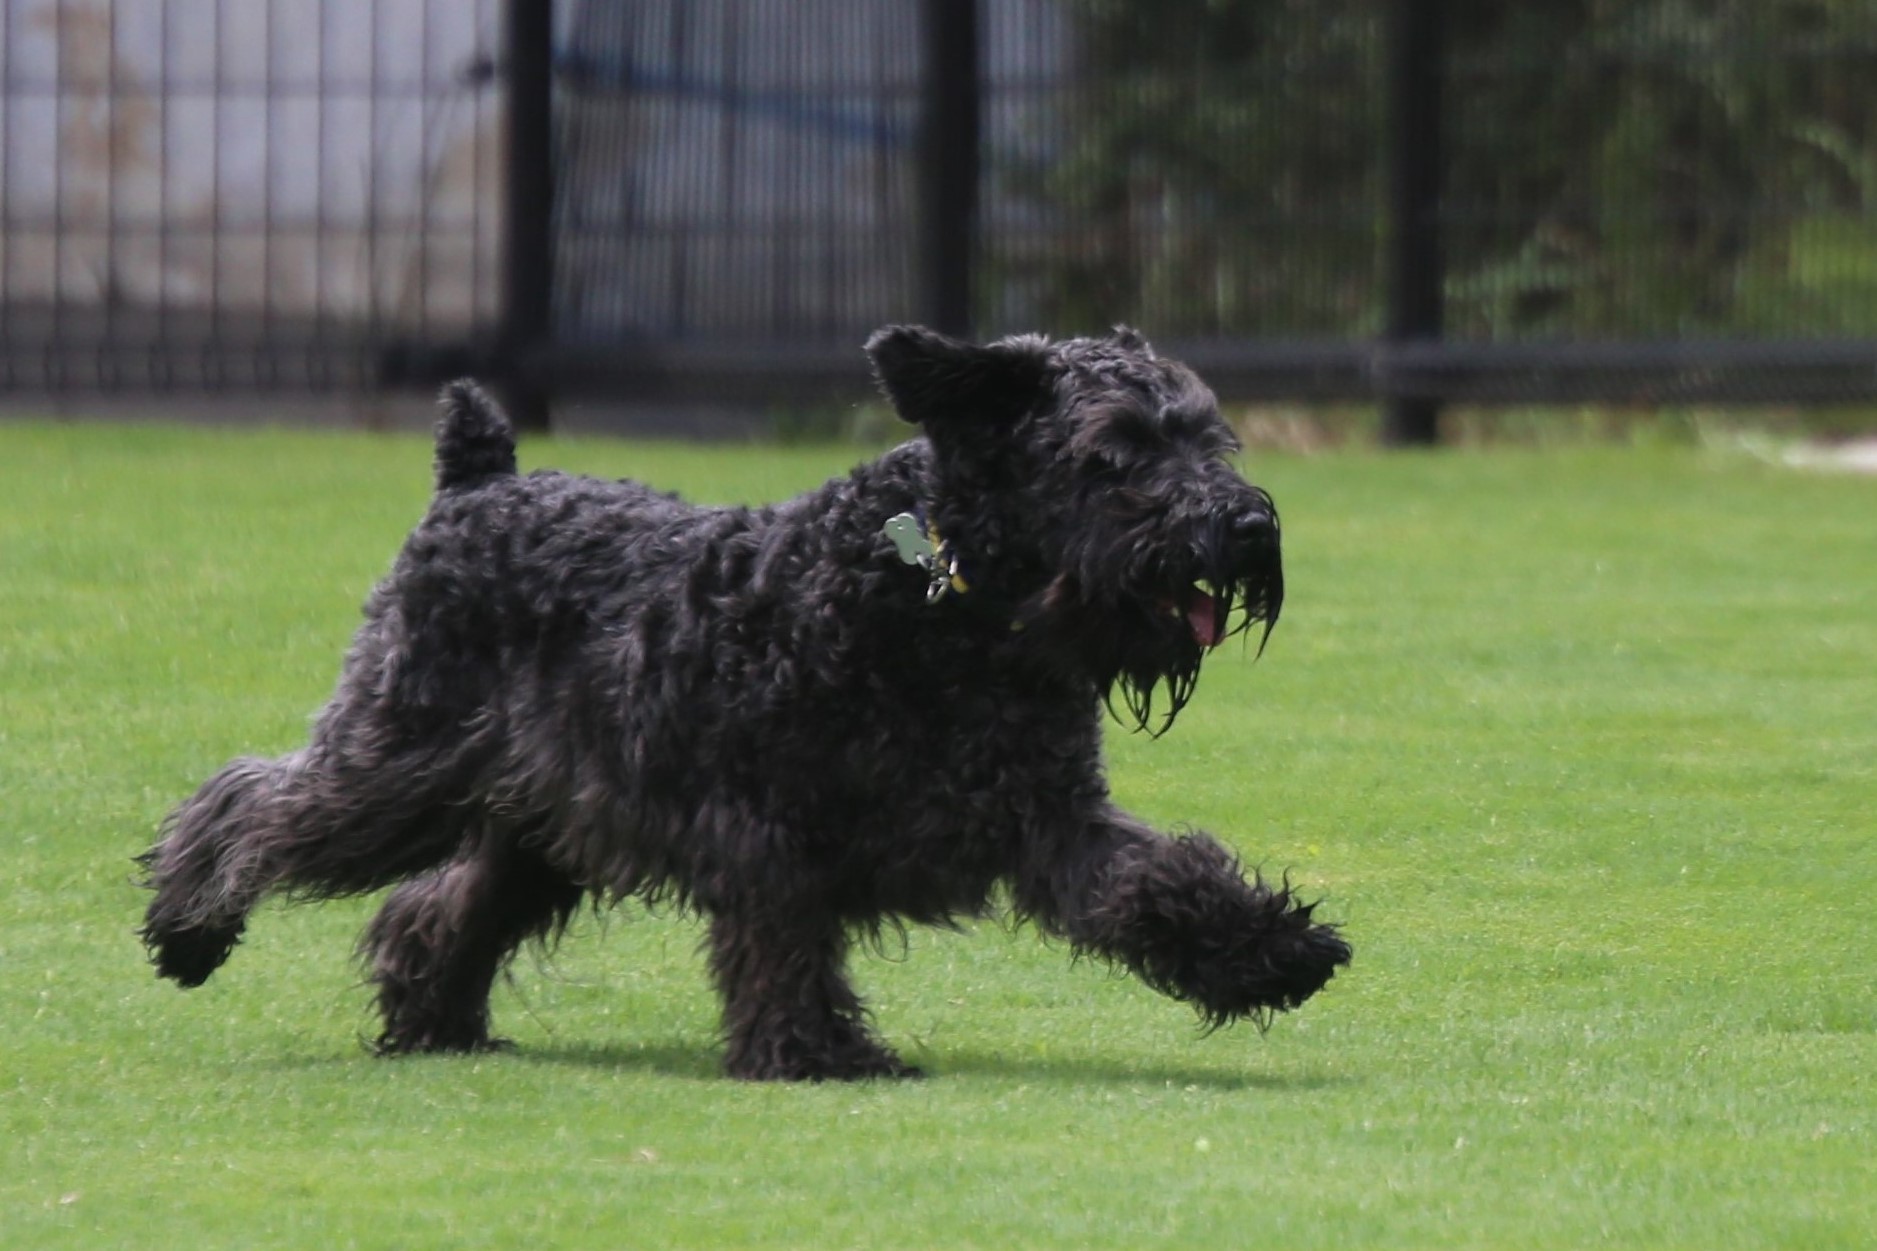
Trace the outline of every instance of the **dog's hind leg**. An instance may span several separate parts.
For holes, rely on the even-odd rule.
[[[724,1001],[725,1067],[730,1076],[752,1080],[848,1080],[883,1077],[917,1077],[919,1073],[872,1036],[865,1024],[863,1006],[845,977],[846,935],[815,907],[787,908],[771,900],[758,917],[722,911],[713,918],[710,934],[710,962]]]
[[[1016,882],[1019,909],[1084,951],[1121,964],[1161,993],[1191,1003],[1211,1026],[1295,1008],[1322,987],[1351,956],[1335,926],[1312,920],[1313,905],[1301,902],[1286,884],[1275,888],[1256,876],[1247,881],[1234,858],[1207,834],[1168,837],[1112,807],[1079,837],[1033,855]]]
[[[476,1051],[504,1045],[489,1035],[489,996],[496,975],[525,940],[551,942],[568,923],[586,891],[509,834],[490,831],[455,861],[398,886],[369,925],[360,946],[385,1024],[376,1046],[384,1054]]]

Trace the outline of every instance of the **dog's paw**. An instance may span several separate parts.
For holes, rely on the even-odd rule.
[[[159,976],[173,980],[182,988],[193,988],[201,985],[225,962],[240,939],[244,927],[240,923],[222,927],[184,927],[164,930],[153,923],[144,932],[144,942]]]

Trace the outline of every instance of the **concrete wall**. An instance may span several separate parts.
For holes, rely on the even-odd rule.
[[[499,97],[486,72],[500,33],[495,0],[0,0],[0,291],[10,303],[245,312],[447,327],[490,312],[499,225]]]

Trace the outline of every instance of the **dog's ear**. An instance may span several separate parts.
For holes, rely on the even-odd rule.
[[[970,344],[919,326],[887,326],[875,332],[865,345],[883,390],[903,420],[926,427],[950,422],[999,426],[1016,421],[1035,406],[1051,382],[1046,340],[1032,336],[1019,336],[982,346]]]

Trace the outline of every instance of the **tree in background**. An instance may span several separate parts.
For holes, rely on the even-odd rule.
[[[1877,333],[1877,92],[1877,0],[1526,0],[1446,0],[1448,142],[1445,201],[1450,333],[1476,339]],[[1070,0],[1077,60],[1040,159],[993,164],[1002,193],[1090,224],[1072,233],[1038,232],[1026,246],[992,247],[993,263],[1047,325],[1088,328],[1125,313],[1167,335],[1367,336],[1379,326],[1382,94],[1381,0]]]

